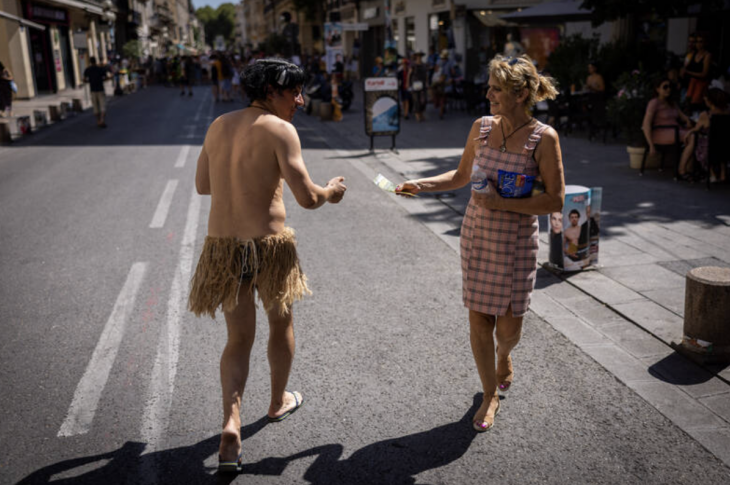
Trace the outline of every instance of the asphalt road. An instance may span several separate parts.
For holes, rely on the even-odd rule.
[[[0,150],[0,483],[173,483],[459,484],[474,483],[720,484],[730,481],[729,468],[533,313],[526,317],[523,340],[515,351],[515,384],[504,400],[494,429],[482,436],[473,432],[469,422],[480,398],[479,383],[469,348],[466,312],[461,303],[459,254],[359,171],[356,160],[327,148],[316,119],[299,116],[306,165],[315,181],[343,174],[349,188],[343,203],[308,212],[298,207],[287,190],[288,223],[297,231],[302,263],[315,295],[296,306],[297,355],[289,388],[301,391],[306,401],[302,409],[283,423],[267,425],[264,419],[268,404],[267,325],[261,314],[243,410],[244,472],[234,480],[215,475],[221,414],[217,363],[226,337],[223,320],[197,319],[185,311],[187,280],[205,237],[209,200],[193,194],[196,157],[206,129],[215,116],[241,105],[211,103],[206,88],[196,89],[194,98],[179,97],[176,90],[155,87],[111,104],[107,130],[97,129],[88,113],[29,140]]]

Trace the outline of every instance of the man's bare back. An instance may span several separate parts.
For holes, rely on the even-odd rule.
[[[335,179],[324,189],[311,182],[302,158],[300,140],[292,124],[264,109],[253,106],[248,108],[223,115],[214,121],[208,131],[198,162],[196,185],[200,194],[211,194],[212,198],[207,235],[217,237],[235,237],[242,240],[251,239],[279,233],[284,230],[286,214],[283,199],[283,180],[286,180],[300,205],[306,208],[317,208],[329,198]]]

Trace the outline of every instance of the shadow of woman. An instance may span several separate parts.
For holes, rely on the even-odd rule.
[[[253,464],[244,465],[242,473],[257,475],[281,475],[288,464],[295,460],[312,456],[318,456],[314,462],[304,474],[304,479],[313,484],[360,484],[387,483],[412,484],[416,482],[415,476],[424,471],[441,467],[455,461],[466,453],[477,433],[473,428],[471,422],[473,415],[481,404],[483,395],[479,393],[474,396],[473,404],[458,421],[434,428],[430,430],[370,444],[356,451],[348,459],[340,460],[344,447],[339,444],[322,445],[284,458],[267,458]]]
[[[212,455],[217,455],[221,435],[215,435],[193,445],[144,454],[147,444],[138,442],[127,442],[119,449],[101,454],[67,460],[39,469],[21,480],[17,485],[23,485],[52,483],[56,485],[82,485],[117,484],[134,485],[148,483],[162,484],[166,483],[183,484],[229,484],[235,477],[218,476],[213,473],[215,468],[206,468],[205,461]],[[242,438],[247,439],[259,432],[267,423],[266,417],[260,419],[242,428]]]

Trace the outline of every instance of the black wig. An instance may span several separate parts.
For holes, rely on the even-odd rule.
[[[291,89],[303,86],[305,79],[305,75],[303,71],[294,64],[282,59],[272,58],[258,60],[244,70],[241,81],[247,96],[251,101],[260,100],[265,100],[270,86],[280,92],[287,89]]]

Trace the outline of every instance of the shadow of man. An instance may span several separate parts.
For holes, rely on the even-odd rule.
[[[344,447],[339,444],[330,444],[317,447],[283,458],[267,458],[253,464],[244,465],[242,474],[267,475],[281,475],[288,464],[295,460],[312,456],[318,457],[305,473],[303,478],[312,484],[384,484],[388,483],[411,484],[416,482],[415,476],[427,470],[438,468],[455,461],[465,454],[477,434],[471,423],[472,417],[482,402],[482,393],[474,395],[473,404],[459,420],[427,431],[381,441],[368,445],[356,451],[348,459],[340,460]]]
[[[206,467],[205,462],[210,456],[217,455],[221,435],[215,435],[193,445],[144,454],[147,444],[138,442],[127,442],[119,449],[101,454],[67,460],[37,470],[20,481],[17,485],[30,485],[52,483],[56,485],[102,485],[172,484],[180,485],[185,484],[230,484],[236,476],[219,476],[213,472],[217,469],[217,459],[213,467]],[[242,438],[249,438],[265,427],[267,423],[266,416],[242,428]],[[88,467],[93,469],[85,471]]]

